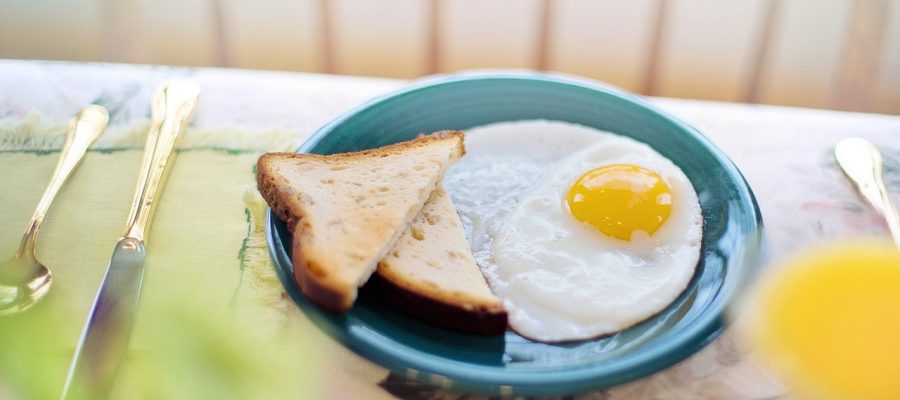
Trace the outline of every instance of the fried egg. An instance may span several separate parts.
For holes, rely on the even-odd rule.
[[[474,251],[494,292],[503,299],[513,331],[537,341],[556,342],[586,339],[614,333],[639,323],[666,308],[685,290],[699,261],[702,218],[697,196],[689,180],[679,168],[647,145],[625,137],[569,124],[544,121],[529,121],[495,125],[471,131],[466,143],[473,160],[448,174],[448,182],[464,222],[469,226]]]

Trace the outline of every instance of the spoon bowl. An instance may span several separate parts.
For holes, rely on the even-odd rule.
[[[0,264],[0,316],[15,314],[26,310],[43,298],[49,290],[52,279],[52,275],[49,269],[35,259],[23,257],[10,259]]]
[[[843,139],[836,144],[834,152],[839,166],[853,183],[859,193],[876,211],[885,221],[896,246],[900,249],[900,214],[892,203],[883,179],[883,169],[881,153],[875,145],[865,139],[856,137],[849,137]]]

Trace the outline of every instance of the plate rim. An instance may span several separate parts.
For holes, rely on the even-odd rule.
[[[738,298],[743,288],[738,283],[746,281],[753,276],[726,280],[715,295],[723,298],[714,304],[692,324],[685,327],[674,343],[651,352],[640,354],[617,364],[617,370],[607,370],[602,363],[574,369],[498,371],[496,367],[480,366],[443,358],[433,360],[422,356],[431,354],[400,348],[390,348],[371,341],[358,332],[348,332],[325,318],[320,310],[313,309],[313,315],[307,315],[327,334],[360,355],[393,371],[429,384],[489,394],[545,395],[582,392],[603,387],[609,387],[653,374],[684,360],[704,347],[720,335],[727,325],[726,308]],[[300,145],[296,153],[307,152],[336,127],[363,110],[387,100],[437,86],[475,80],[526,80],[569,85],[600,92],[634,104],[666,120],[692,136],[724,168],[730,179],[735,181],[738,198],[754,212],[752,216],[744,215],[743,222],[750,225],[741,247],[727,259],[738,258],[744,274],[755,275],[764,258],[765,248],[763,220],[757,200],[745,177],[729,158],[697,129],[664,111],[640,97],[614,86],[582,78],[557,73],[493,71],[440,75],[417,80],[402,88],[373,98],[349,110],[322,126]],[[291,275],[286,279],[283,273],[292,271],[290,260],[278,250],[280,243],[274,228],[274,215],[270,208],[266,215],[266,230],[267,246],[282,284],[293,286],[292,298],[299,290]],[[305,309],[299,302],[306,300],[293,298],[297,306]],[[411,377],[410,370],[417,371]]]

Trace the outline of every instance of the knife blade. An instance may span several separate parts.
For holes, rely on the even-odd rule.
[[[140,296],[146,252],[144,242],[159,193],[162,188],[174,154],[173,150],[178,139],[196,112],[200,88],[195,81],[188,79],[175,79],[162,84],[155,94],[152,105],[152,121],[147,137],[142,164],[131,210],[123,237],[117,243],[74,354],[62,395],[62,399],[102,399],[108,397],[128,347],[129,338]]]

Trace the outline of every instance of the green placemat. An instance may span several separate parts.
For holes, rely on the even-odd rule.
[[[267,398],[277,395],[287,398],[307,398],[331,367],[320,367],[316,361],[322,351],[345,351],[312,326],[284,294],[267,254],[263,223],[265,204],[255,190],[254,167],[260,153],[296,148],[298,137],[296,132],[223,128],[219,129],[188,129],[180,145],[146,241],[148,254],[141,301],[126,363],[114,392],[115,398]],[[116,242],[123,231],[141,161],[147,121],[124,126],[111,126],[96,142],[53,203],[41,230],[35,254],[53,271],[54,280],[50,293],[32,313],[2,321],[0,340],[14,342],[18,351],[0,353],[0,398],[6,392],[26,398],[58,398],[71,356]],[[67,121],[54,121],[32,113],[22,120],[0,120],[0,222],[0,259],[13,256],[27,222],[55,166],[64,140]]]

